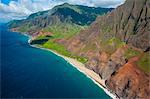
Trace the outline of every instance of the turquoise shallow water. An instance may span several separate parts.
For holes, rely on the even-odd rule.
[[[1,44],[1,96],[4,98],[95,98],[106,99],[110,99],[110,97],[91,80],[84,75],[75,68],[69,64],[63,59],[48,51],[30,47],[28,44],[28,37],[22,35],[18,33],[15,33],[8,31],[3,27],[0,28],[1,38],[0,37]]]

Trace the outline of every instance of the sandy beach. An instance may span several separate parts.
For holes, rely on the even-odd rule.
[[[78,70],[84,74],[89,78],[102,89],[104,90],[106,94],[110,96],[110,97],[114,99],[118,99],[116,95],[112,94],[106,87],[105,82],[105,80],[102,80],[99,76],[98,74],[91,70],[85,67],[85,65],[75,59],[64,56],[56,52],[49,49],[43,48],[35,45],[31,45],[30,43],[31,39],[29,39],[28,42],[30,45],[31,46],[37,48],[38,48],[49,51],[55,54],[60,57],[62,57],[64,59],[70,64]]]

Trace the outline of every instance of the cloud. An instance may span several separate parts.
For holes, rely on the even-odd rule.
[[[111,7],[115,8],[119,5],[123,4],[125,0],[91,0],[95,7],[96,6],[105,7],[110,8]]]
[[[7,4],[3,4],[0,0],[0,22],[3,21],[8,21],[16,19],[21,19],[25,18],[32,13],[39,12],[37,11],[42,11],[50,9],[55,6],[59,4],[61,4],[65,2],[67,2],[71,4],[76,4],[89,6],[102,7],[116,7],[124,2],[126,0],[13,0],[13,1],[11,0],[7,6]]]
[[[89,6],[100,7],[110,8],[111,7],[115,8],[119,5],[120,5],[126,1],[124,0],[52,0],[56,2],[62,1],[63,2],[67,2],[72,4],[76,4]]]
[[[49,0],[38,0],[34,1],[28,0],[19,0],[17,1],[9,1],[11,2],[7,5],[0,2],[0,21],[8,21],[16,19],[21,19],[25,18],[32,13],[36,13],[35,12],[47,10],[51,8],[56,5],[58,4]]]

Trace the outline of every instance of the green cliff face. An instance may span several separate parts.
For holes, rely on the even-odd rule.
[[[32,14],[26,19],[22,20],[15,20],[8,23],[8,26],[11,28],[15,28],[15,30],[22,32],[24,32],[30,34],[34,38],[31,43],[32,44],[37,44],[40,46],[44,47],[49,48],[58,52],[66,56],[74,58],[78,60],[83,63],[84,63],[88,60],[85,57],[79,56],[75,54],[69,53],[71,52],[67,50],[63,44],[69,39],[75,36],[76,35],[82,30],[86,28],[95,20],[97,16],[102,15],[112,10],[112,8],[89,7],[80,5],[73,5],[66,3],[64,3],[64,4],[56,6],[50,10],[40,12]],[[50,37],[46,37],[50,35],[45,34],[50,32],[51,33]]]
[[[64,4],[56,6],[50,10],[39,12],[32,14],[26,19],[22,20],[15,20],[11,22],[8,23],[8,26],[12,28],[17,28],[19,31],[24,32],[30,32],[31,35],[33,33],[44,28],[49,27],[55,25],[61,25],[63,23],[72,25],[73,24],[81,26],[88,25],[92,23],[96,18],[98,15],[102,15],[113,9],[109,8],[100,8],[90,7],[78,5],[71,5],[67,3],[64,3]]]

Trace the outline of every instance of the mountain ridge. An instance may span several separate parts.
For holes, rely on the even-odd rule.
[[[12,28],[21,28],[19,29],[27,28],[22,32],[36,32],[36,30],[39,30],[48,26],[54,25],[62,23],[67,23],[79,25],[81,26],[88,25],[95,20],[98,15],[101,15],[107,12],[112,10],[112,8],[103,8],[97,7],[99,8],[83,6],[79,5],[73,5],[66,3],[64,3],[64,4],[56,6],[53,8],[49,10],[35,13],[31,14],[28,18],[23,20],[19,20],[13,21],[8,23],[8,26]]]
[[[50,21],[52,25],[46,23],[49,23],[44,21],[34,22],[35,27],[38,22],[43,24],[38,24],[41,29],[37,30],[40,35],[36,35],[34,40],[30,43],[41,42],[38,44],[45,48],[49,48],[58,52],[63,55],[69,57],[74,58],[83,63],[84,63],[87,68],[92,70],[98,74],[102,79],[106,80],[106,84],[108,89],[119,97],[125,99],[135,99],[133,98],[147,99],[150,97],[149,93],[150,89],[148,88],[150,80],[149,81],[150,73],[149,63],[150,47],[149,39],[150,31],[150,0],[126,0],[126,2],[110,12],[104,15],[100,16],[91,15],[88,20],[82,20],[90,13],[85,13],[75,8],[77,7],[71,9],[63,7],[63,9],[55,7],[54,11],[56,16],[48,16],[54,21]],[[85,25],[84,23],[88,24],[88,21],[92,20],[93,16],[97,20],[90,21],[91,25],[86,28],[82,29],[77,26]],[[69,13],[76,12],[76,15],[68,17],[68,13],[63,13],[67,10]],[[32,33],[29,35],[33,35],[36,32],[32,30]],[[49,35],[44,36],[46,31]],[[68,6],[68,4],[64,4],[63,6]],[[39,16],[39,20],[43,19]],[[81,17],[76,19],[79,15]],[[49,27],[44,28],[48,25]],[[59,11],[55,11],[55,9]]]
[[[79,34],[62,44],[66,46],[68,50],[75,54],[82,56],[87,57],[88,61],[86,64],[87,68],[92,70],[99,74],[102,79],[106,79],[106,83],[108,88],[114,93],[121,98],[125,99],[142,98],[146,99],[150,97],[148,93],[150,89],[146,87],[149,86],[149,74],[150,70],[149,65],[150,65],[149,60],[150,51],[149,49],[150,45],[149,41],[150,37],[150,1],[148,0],[126,0],[126,2],[107,14],[102,16],[97,17],[96,21],[91,24],[89,28],[82,30]],[[130,63],[131,59],[141,56],[143,58],[138,58],[137,62]],[[140,81],[142,77],[142,82]],[[129,69],[129,73],[127,73],[128,71]],[[145,82],[145,84],[142,83]]]

